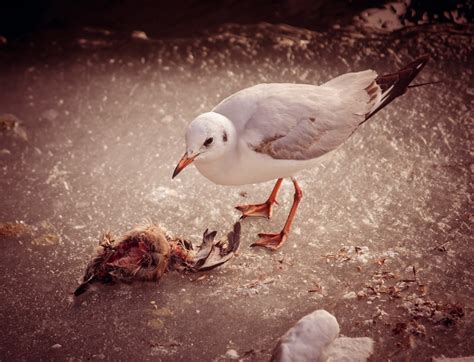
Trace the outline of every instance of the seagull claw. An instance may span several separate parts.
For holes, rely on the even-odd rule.
[[[279,233],[260,233],[257,235],[261,238],[254,243],[250,245],[252,246],[250,247],[259,246],[264,247],[274,251],[279,249],[285,242],[288,236],[288,235],[284,230]]]
[[[273,202],[268,201],[262,204],[257,204],[241,205],[234,207],[242,213],[241,220],[247,217],[263,217],[269,219],[272,217]]]

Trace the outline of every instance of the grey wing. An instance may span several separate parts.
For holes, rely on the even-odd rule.
[[[377,75],[373,70],[357,73],[352,73],[341,76],[341,81],[337,82],[337,78],[320,87],[305,85],[287,85],[273,92],[258,102],[258,106],[246,124],[243,137],[249,146],[257,152],[266,154],[275,159],[309,160],[320,156],[337,148],[354,132],[380,98],[380,90],[374,81]]]
[[[335,149],[345,141],[353,132],[356,127],[334,127],[326,122],[314,117],[310,117],[302,120],[283,137],[265,139],[253,149],[257,152],[266,154],[275,159],[300,160],[307,160],[319,157],[326,153]]]

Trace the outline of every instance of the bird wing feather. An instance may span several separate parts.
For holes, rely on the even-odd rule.
[[[251,108],[237,108],[232,106],[233,96],[227,99],[214,110],[233,120],[242,138],[248,146],[257,152],[266,154],[275,159],[309,160],[320,156],[338,147],[351,135],[378,101],[381,93],[379,86],[374,82],[377,76],[376,72],[370,70],[361,72],[344,74],[320,86],[297,84],[264,84],[252,87],[237,93],[240,105],[243,99],[252,104]]]

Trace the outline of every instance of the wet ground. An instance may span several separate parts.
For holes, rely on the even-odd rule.
[[[285,26],[262,24],[258,25],[225,25],[203,37],[161,40],[146,38],[143,33],[127,34],[88,28],[66,33],[44,33],[14,41],[0,48],[1,184],[0,220],[2,227],[3,260],[0,266],[1,360],[226,360],[236,354],[246,360],[268,360],[277,338],[305,314],[323,308],[337,316],[343,336],[370,336],[376,341],[373,360],[428,361],[434,356],[462,356],[474,354],[472,242],[471,238],[473,57],[473,26],[427,25],[390,33],[368,32],[362,28],[344,27],[320,33]],[[377,115],[338,150],[323,159],[321,165],[298,176],[304,195],[292,233],[284,248],[274,253],[249,247],[258,232],[280,230],[291,203],[293,190],[290,182],[284,183],[273,220],[244,220],[240,255],[219,269],[205,274],[167,274],[160,285],[141,284],[106,286],[90,292],[72,306],[72,295],[103,231],[122,233],[148,217],[173,233],[198,241],[206,227],[225,235],[239,216],[233,205],[265,200],[272,187],[272,183],[237,187],[215,186],[190,167],[172,182],[171,174],[184,149],[184,129],[190,120],[236,90],[261,82],[290,82],[321,83],[340,73],[372,67],[381,73],[388,72],[427,52],[434,57],[419,77],[419,81],[443,80],[443,84],[416,88]]]

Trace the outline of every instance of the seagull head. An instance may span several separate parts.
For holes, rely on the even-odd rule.
[[[172,178],[176,176],[187,166],[194,162],[200,162],[205,163],[216,159],[220,157],[229,150],[231,146],[235,144],[235,129],[231,121],[226,117],[218,113],[212,112],[208,112],[200,115],[191,122],[188,127],[186,133],[186,151],[174,170]]]

